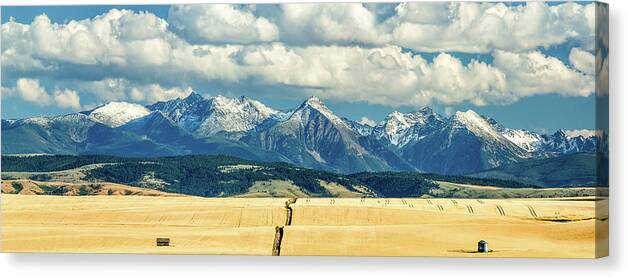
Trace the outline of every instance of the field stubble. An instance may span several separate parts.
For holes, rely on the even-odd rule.
[[[512,257],[567,257],[580,258],[605,256],[608,252],[608,201],[583,198],[564,199],[374,199],[327,198],[300,198],[290,205],[292,213],[291,225],[282,228],[281,255],[423,256]],[[40,252],[212,254],[272,255],[277,227],[286,225],[286,198],[222,198],[119,196],[43,196],[2,194],[2,252]],[[473,253],[480,238],[486,240],[493,252],[482,254]],[[169,237],[173,246],[155,247],[156,237]]]

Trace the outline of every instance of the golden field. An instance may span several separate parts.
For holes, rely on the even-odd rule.
[[[447,256],[480,257],[553,257],[586,258],[603,256],[608,253],[608,200],[590,201],[582,199],[505,199],[495,200],[459,199],[300,199],[293,205],[294,211],[293,225],[286,228],[285,238],[282,244],[282,255],[351,255],[374,256]],[[479,254],[474,252],[480,239],[488,240],[492,253]]]
[[[270,255],[276,225],[283,225],[285,218],[284,199],[209,199],[197,197],[96,196],[57,196],[1,194],[2,218],[2,252],[74,252],[97,253],[149,253]],[[154,240],[158,237],[171,237],[173,247],[156,247]]]
[[[182,196],[55,196],[1,194],[2,227],[0,244],[2,252],[41,252],[215,254],[272,255],[277,226],[284,226],[280,244],[280,255],[350,255],[373,256],[453,256],[476,257],[558,257],[585,258],[605,256],[608,252],[608,199],[594,200],[590,198],[538,199],[414,199],[299,198],[290,206],[292,213],[291,225],[286,226],[286,198],[206,198]],[[480,254],[474,252],[480,239],[487,240],[493,252]],[[158,237],[171,238],[171,247],[157,247],[154,240]]]

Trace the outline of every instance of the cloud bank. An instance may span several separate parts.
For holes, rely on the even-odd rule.
[[[213,94],[211,84],[237,88],[243,84],[253,84],[255,89],[289,87],[292,99],[314,94],[326,98],[349,102],[358,101],[389,106],[472,103],[476,105],[512,103],[524,97],[545,94],[558,94],[566,96],[589,96],[595,91],[594,72],[604,70],[604,65],[596,65],[592,52],[595,4],[566,3],[552,6],[535,2],[519,6],[509,6],[499,3],[402,3],[395,7],[393,14],[385,18],[373,7],[356,3],[342,4],[309,4],[270,6],[275,11],[263,13],[255,6],[214,5],[172,6],[166,20],[149,13],[114,9],[93,18],[56,23],[43,14],[26,23],[11,21],[2,24],[2,53],[3,95],[18,95],[23,99],[43,106],[52,105],[75,109],[81,108],[81,95],[89,94],[100,101],[129,100],[147,103],[184,96],[193,88]],[[560,45],[568,41],[577,42],[578,47],[569,50],[568,62],[542,53],[541,48]],[[485,62],[471,59],[465,62],[451,51],[482,54],[492,58]],[[421,52],[435,52],[433,59]],[[47,78],[53,82],[39,82]]]

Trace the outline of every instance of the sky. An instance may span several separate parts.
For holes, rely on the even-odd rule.
[[[566,3],[423,3],[363,4],[357,3],[331,4],[201,5],[79,6],[2,7],[1,86],[2,84],[2,119],[61,114],[91,109],[110,101],[124,101],[145,104],[186,96],[193,90],[204,95],[248,96],[275,108],[286,110],[296,106],[310,96],[319,96],[338,116],[378,123],[393,111],[410,112],[428,106],[445,115],[469,109],[490,117],[509,127],[545,132],[595,128],[596,93],[604,95],[608,88],[596,88],[595,76],[608,70],[604,52],[595,47],[595,4],[588,2]]]

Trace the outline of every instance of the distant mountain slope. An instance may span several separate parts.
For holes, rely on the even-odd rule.
[[[108,126],[94,120],[88,115],[80,113],[59,116],[32,118],[14,121],[2,120],[2,154],[27,154],[31,153],[48,154],[71,154],[94,153],[117,155],[136,156],[149,154],[155,156],[170,154],[164,148],[138,134],[127,132],[121,129]]]
[[[352,173],[366,171],[411,171],[447,174],[460,174],[476,172],[531,159],[557,157],[567,154],[608,150],[607,135],[595,136],[570,136],[564,131],[560,130],[552,134],[542,134],[530,131],[504,127],[493,119],[480,115],[473,111],[457,112],[447,118],[426,107],[411,113],[393,112],[377,125],[369,126],[338,116],[319,99],[312,97],[290,111],[279,111],[247,97],[227,97],[219,95],[207,98],[193,92],[188,96],[146,106],[123,102],[111,102],[89,111],[57,116],[2,120],[2,153],[7,154],[100,154],[123,156],[147,157],[202,154],[229,155],[251,160],[289,162],[304,167],[341,173]]]
[[[507,163],[521,161],[527,157],[527,153],[492,128],[486,120],[472,110],[465,112],[457,112],[444,123],[443,127],[431,133],[420,140],[409,143],[401,148],[402,156],[419,169],[429,172],[455,174],[461,174],[494,167]]]
[[[404,170],[410,170],[411,166],[405,163],[398,157],[376,141],[370,141],[366,142],[361,140],[362,135],[337,116],[317,98],[313,97],[307,100],[287,116],[285,120],[275,121],[264,128],[256,131],[243,138],[248,144],[267,150],[279,153],[287,157],[295,164],[311,168],[333,171],[346,172]]]
[[[385,120],[379,123],[372,131],[374,137],[386,143],[394,146],[400,148],[407,144],[421,140],[432,133],[444,127],[445,119],[441,116],[434,112],[431,108],[425,107],[416,112],[408,113],[401,113],[396,111],[388,115]]]
[[[221,95],[209,98],[205,98],[193,91],[189,96],[183,99],[176,99],[164,102],[159,102],[149,106],[149,109],[155,111],[161,111],[175,123],[188,132],[198,137],[206,137],[221,133],[242,133],[253,129],[266,120],[272,117],[278,116],[280,112],[268,107],[257,101],[245,97],[235,98],[225,97]]]
[[[485,178],[493,178],[518,181],[523,182],[542,185],[548,187],[570,187],[577,186],[581,187],[592,186],[608,186],[608,159],[602,157],[602,156],[590,153],[577,153],[557,157],[534,159],[524,161],[505,165],[492,169],[472,174],[470,176]]]
[[[190,154],[221,154],[237,156],[242,158],[263,161],[287,161],[289,160],[276,153],[254,148],[240,141],[222,137],[215,137],[195,138],[174,124],[159,111],[154,111],[142,117],[133,119],[119,126],[111,127],[93,119],[90,113],[77,113],[59,116],[30,118],[21,120],[2,120],[2,154],[67,154],[71,155],[88,154],[97,154],[134,157],[148,157]]]
[[[574,137],[570,137],[562,130],[557,130],[554,134],[548,135],[541,135],[542,139],[542,145],[543,151],[556,154],[569,154],[581,152],[595,152],[598,140],[596,136],[587,137],[579,136]]]
[[[36,153],[59,154],[76,154],[79,150],[79,145],[87,139],[89,131],[94,125],[102,125],[93,121],[87,116],[83,114],[78,113],[54,117],[37,117],[18,120],[2,120],[2,154]]]
[[[97,122],[104,124],[110,127],[117,127],[127,123],[135,119],[148,115],[150,111],[142,105],[123,102],[112,102],[94,109],[85,113],[92,119]]]
[[[176,125],[173,121],[168,118],[160,111],[153,111],[147,115],[133,120],[121,126],[121,129],[130,132],[150,138],[156,142],[169,143],[176,143],[187,136],[189,136],[185,131]]]
[[[558,130],[552,134],[540,134],[532,131],[521,129],[514,129],[505,127],[493,119],[484,117],[490,123],[493,128],[509,140],[521,148],[538,157],[544,157],[564,154],[568,154],[582,152],[594,152],[600,140],[597,136],[570,136],[563,130]]]

